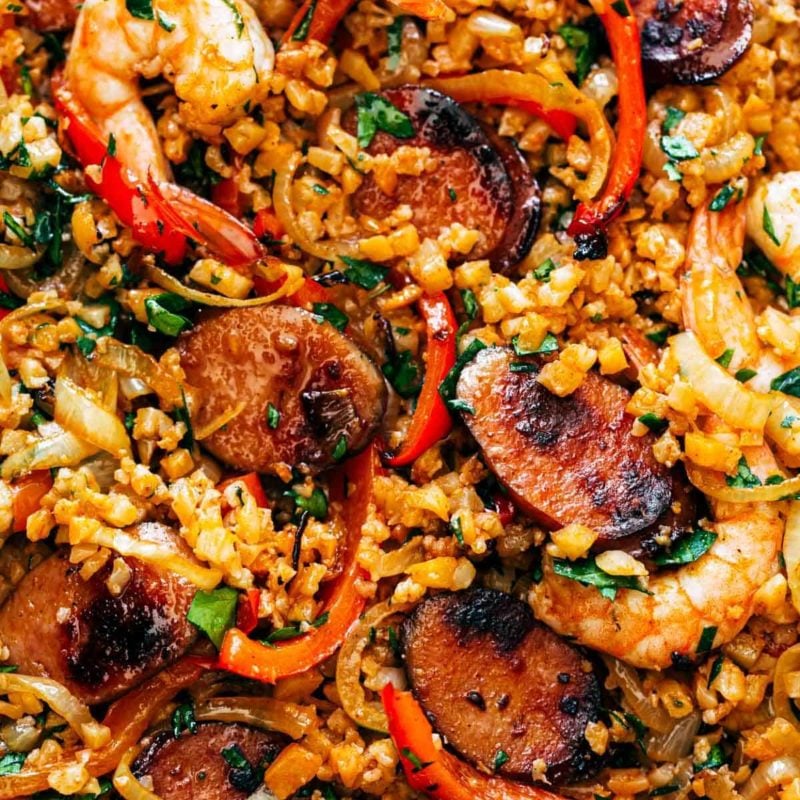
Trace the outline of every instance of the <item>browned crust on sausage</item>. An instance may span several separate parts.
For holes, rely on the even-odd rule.
[[[479,767],[494,769],[499,751],[505,752],[509,759],[496,770],[509,778],[531,781],[533,766],[540,758],[547,764],[547,779],[560,782],[586,776],[595,765],[584,736],[587,723],[597,718],[600,697],[598,681],[580,652],[536,621],[528,605],[503,592],[478,588],[466,592],[441,594],[423,601],[403,625],[403,651],[412,688],[435,728],[460,755]]]
[[[259,306],[206,315],[192,330],[181,337],[178,345],[187,381],[200,390],[200,405],[193,418],[196,427],[205,425],[242,401],[245,409],[224,427],[202,442],[209,451],[233,467],[242,470],[273,471],[281,463],[315,472],[333,464],[340,437],[344,437],[348,453],[362,449],[377,431],[384,413],[387,393],[383,377],[370,359],[346,336],[310,312],[286,306]],[[270,404],[280,412],[280,421],[274,430],[268,423],[268,408]]]
[[[75,26],[80,0],[25,0],[24,4],[28,11],[27,23],[34,29],[40,31],[59,31],[70,30]]]
[[[475,411],[462,416],[482,450],[487,464],[507,487],[522,510],[554,529],[572,523],[581,523],[597,530],[599,546],[645,531],[667,514],[673,501],[673,478],[667,468],[656,461],[652,452],[653,436],[635,437],[631,431],[634,420],[625,410],[630,397],[625,389],[591,372],[578,390],[568,397],[558,398],[538,383],[533,372],[511,372],[512,351],[502,348],[486,348],[463,371],[457,387],[457,396]]]
[[[752,37],[753,9],[751,0],[633,0],[633,7],[641,29],[643,62],[648,80],[659,84],[672,83],[694,84],[717,78],[733,66],[748,48]]]
[[[383,192],[371,174],[366,175],[363,182],[352,198],[355,210],[361,214],[381,219],[391,214],[398,205],[408,204],[414,212],[413,221],[421,237],[437,238],[442,228],[457,222],[481,232],[481,238],[469,254],[468,258],[503,257],[500,248],[513,215],[514,189],[503,162],[477,121],[454,100],[432,89],[416,86],[406,86],[382,92],[383,96],[411,118],[416,134],[413,138],[401,139],[379,131],[366,151],[372,155],[391,154],[400,146],[427,147],[436,162],[435,169],[418,175],[398,175],[396,188],[392,196]],[[345,115],[344,126],[355,131],[355,111]]]
[[[241,775],[239,779],[223,756],[222,751],[235,745],[256,771],[272,761],[288,742],[281,734],[256,729],[242,724],[208,722],[198,724],[194,734],[185,729],[176,739],[170,731],[157,735],[134,762],[133,771],[137,777],[149,776],[153,782],[153,790],[160,797],[171,800],[245,800],[257,787],[247,791]]]
[[[114,598],[105,584],[112,568],[111,561],[87,581],[79,576],[80,565],[70,565],[68,549],[61,549],[34,568],[20,583],[0,611],[0,641],[10,649],[9,662],[17,665],[20,672],[54,678],[88,704],[106,702],[120,695],[177,659],[196,640],[196,629],[185,619],[196,590],[194,586],[178,576],[131,558],[123,558],[131,572],[131,578],[121,595]],[[156,523],[146,523],[138,527],[143,538],[164,544],[174,541],[174,534]]]

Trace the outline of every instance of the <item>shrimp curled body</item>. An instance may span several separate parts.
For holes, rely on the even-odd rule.
[[[752,615],[756,590],[778,571],[777,557],[783,534],[783,524],[776,504],[733,505],[718,503],[716,508],[715,541],[709,550],[695,562],[650,578],[647,594],[627,589],[620,590],[614,602],[604,598],[595,587],[582,585],[554,573],[551,564],[545,563],[543,580],[532,590],[531,601],[536,616],[562,635],[575,637],[579,643],[623,660],[639,668],[664,669],[674,665],[676,657],[696,655],[701,641],[705,649],[727,643],[739,633]],[[709,642],[709,629],[715,634]]]
[[[172,82],[181,104],[180,111],[183,122],[206,138],[218,137],[221,127],[231,124],[267,96],[274,63],[274,47],[252,9],[245,0],[152,0],[153,19],[137,19],[127,10],[125,0],[85,0],[80,13],[66,67],[66,77],[75,98],[107,137],[113,133],[119,158],[142,180],[150,173],[156,180],[166,180],[170,173],[151,114],[141,99],[140,78],[151,79],[161,74]]]

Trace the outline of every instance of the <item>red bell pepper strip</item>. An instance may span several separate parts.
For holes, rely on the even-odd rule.
[[[395,468],[409,465],[427,450],[447,435],[452,428],[452,418],[439,392],[440,385],[456,362],[456,343],[457,323],[448,299],[442,291],[432,295],[422,297],[419,301],[419,308],[426,322],[427,340],[426,369],[423,384],[405,442],[396,454],[384,459],[387,465]]]
[[[225,178],[213,186],[211,192],[211,199],[213,204],[221,208],[236,218],[241,218],[242,214],[242,207],[240,194],[238,185],[233,178]]]
[[[218,667],[245,677],[269,683],[301,673],[320,664],[336,652],[364,609],[365,601],[357,587],[358,580],[367,576],[358,563],[357,556],[362,528],[373,491],[373,483],[379,467],[374,446],[370,447],[342,465],[342,476],[352,488],[350,494],[342,502],[342,513],[347,533],[343,569],[339,576],[326,585],[322,614],[328,614],[324,623],[293,639],[267,646],[250,639],[241,629],[233,628],[227,631],[220,650]]]
[[[53,480],[48,470],[39,470],[30,473],[14,482],[10,487],[12,495],[13,529],[15,533],[25,531],[28,517],[40,508],[42,498],[53,487]]]
[[[236,627],[245,634],[251,633],[256,627],[258,623],[258,613],[260,598],[260,589],[249,589],[245,594],[240,595],[237,616]]]
[[[75,150],[79,160],[84,168],[94,165],[99,166],[100,172],[99,180],[94,178],[92,169],[86,172],[86,181],[91,190],[105,200],[123,224],[131,228],[135,239],[147,248],[157,252],[162,252],[169,263],[178,263],[183,259],[186,243],[184,236],[164,223],[155,204],[149,202],[148,193],[118,159],[108,153],[107,142],[103,141],[100,132],[74,97],[65,82],[61,73],[57,73],[52,78],[51,85],[57,110],[65,120],[64,130]]]
[[[526,100],[510,97],[494,100],[498,104],[521,109],[542,120],[566,143],[575,132],[577,127],[577,118],[570,112],[558,109],[546,109],[539,103],[534,100]]]
[[[272,241],[280,241],[285,234],[285,229],[275,213],[270,209],[261,209],[256,214],[253,225],[253,232],[258,239],[268,236]]]
[[[618,139],[614,150],[607,183],[601,196],[592,202],[579,204],[568,231],[578,242],[580,252],[582,241],[586,246],[600,235],[622,210],[629,197],[638,178],[641,167],[647,120],[645,88],[642,67],[640,35],[636,19],[627,0],[621,0],[628,14],[622,15],[616,8],[617,4],[603,0],[604,6],[599,15],[607,34],[617,71],[619,86],[619,104]],[[589,246],[584,257],[594,257]],[[595,0],[596,9],[601,0]]]
[[[422,709],[410,692],[397,692],[390,682],[382,691],[381,697],[388,719],[389,732],[397,751],[408,782],[412,788],[438,800],[565,800],[560,796],[541,788],[514,782],[501,777],[484,774],[443,749],[437,748],[433,740],[433,730]]]
[[[242,483],[254,499],[258,507],[263,508],[268,508],[269,504],[258,474],[255,471],[238,476],[234,476],[223,481],[217,486],[217,491],[224,492],[227,487],[235,483]]]

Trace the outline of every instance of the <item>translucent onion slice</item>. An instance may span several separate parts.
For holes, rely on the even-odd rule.
[[[760,764],[739,791],[743,800],[760,800],[773,792],[776,786],[789,784],[796,778],[800,778],[800,756],[782,756]]]
[[[295,175],[303,160],[301,153],[295,151],[276,172],[274,187],[273,200],[276,213],[281,223],[294,244],[307,253],[329,261],[335,261],[339,256],[358,257],[361,251],[355,242],[335,241],[315,241],[310,238],[299,222],[295,213],[292,198],[292,186]]]
[[[728,486],[722,473],[699,467],[687,461],[685,465],[688,478],[694,486],[708,496],[718,500],[734,503],[772,502],[784,499],[800,491],[800,475],[777,484],[762,485],[749,488],[741,488]]]
[[[756,394],[738,381],[704,351],[697,338],[692,332],[684,332],[669,339],[672,351],[677,360],[681,375],[688,383],[706,407],[734,428],[762,432],[772,409],[773,401],[768,396]]]
[[[782,653],[776,662],[773,685],[773,703],[776,716],[781,717],[792,724],[796,728],[800,729],[800,720],[798,720],[797,713],[792,703],[793,698],[789,694],[787,683],[788,676],[792,673],[800,673],[800,644],[796,644]]]
[[[649,759],[661,762],[675,763],[680,759],[685,757],[692,752],[695,737],[701,725],[701,715],[696,712],[676,721],[672,729],[664,733],[652,734],[646,742],[646,752]]]
[[[86,705],[71,693],[61,684],[51,679],[19,674],[0,673],[0,693],[19,692],[32,694],[45,703],[65,721],[87,746],[94,748],[101,747],[110,740],[110,732],[108,728],[95,721]]]
[[[800,421],[800,399],[778,392],[772,392],[770,396],[773,402],[772,412],[766,422],[765,433],[767,437],[785,452],[793,456],[800,455],[800,424],[783,427],[782,423],[786,419],[796,418]]]
[[[98,452],[97,447],[68,432],[62,432],[39,440],[8,457],[3,463],[0,474],[3,480],[10,481],[35,470],[65,467],[74,467]]]
[[[4,405],[9,405],[12,399],[13,383],[4,358],[2,345],[0,345],[0,402]]]
[[[609,671],[609,680],[615,685],[608,688],[617,687],[621,689],[625,700],[631,711],[649,728],[657,733],[666,734],[676,725],[664,708],[652,704],[649,694],[645,691],[635,668],[611,656],[604,656],[603,659]]]
[[[142,748],[138,745],[128,749],[120,760],[114,773],[112,781],[115,789],[126,800],[162,800],[160,796],[144,787],[133,774],[131,770],[131,765]]]
[[[56,379],[54,418],[64,429],[96,447],[116,456],[131,455],[130,439],[123,423],[116,414],[105,407],[86,390],[80,387],[68,378],[61,376]]]
[[[34,250],[24,247],[5,244],[0,244],[0,270],[18,270],[30,268],[36,264],[41,259],[45,252],[45,248],[41,247]]]
[[[789,510],[787,516],[782,550],[790,593],[792,603],[797,611],[800,612],[800,502],[792,501],[789,506]]]
[[[407,611],[411,604],[392,605],[387,601],[374,606],[364,614],[350,632],[342,645],[337,661],[336,672],[336,685],[342,707],[351,719],[361,726],[379,732],[388,733],[388,721],[382,705],[379,701],[368,701],[360,679],[362,656],[370,640],[370,630],[381,624],[386,618]]]
[[[89,544],[107,548],[123,556],[132,557],[173,572],[187,579],[204,591],[210,591],[218,585],[222,578],[222,574],[218,569],[204,567],[187,557],[183,556],[170,547],[142,540],[122,530],[104,526],[97,520],[84,517],[74,517],[70,520],[69,533],[69,541],[70,545]]]
[[[283,733],[294,739],[298,739],[316,728],[319,722],[315,707],[311,705],[306,706],[269,697],[214,697],[196,704],[195,709],[195,718],[200,721],[213,721],[231,723],[240,723],[259,728]]]

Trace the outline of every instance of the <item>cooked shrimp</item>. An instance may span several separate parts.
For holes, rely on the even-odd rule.
[[[741,631],[753,613],[754,593],[778,571],[777,555],[781,544],[784,526],[776,503],[740,505],[714,503],[716,540],[709,550],[694,563],[650,577],[646,593],[621,588],[613,602],[604,598],[597,589],[554,574],[550,561],[545,562],[543,579],[532,591],[530,599],[536,616],[561,634],[573,637],[582,645],[610,654],[640,668],[663,669],[673,665],[677,657],[696,655],[701,641],[704,649],[729,642]],[[748,461],[755,463],[755,456],[750,452]]]
[[[796,280],[800,280],[800,171],[775,174],[772,178],[759,183],[749,199],[747,215],[747,231],[750,237],[779,270]]]
[[[173,83],[181,105],[181,116],[188,126],[210,139],[219,134],[220,127],[230,124],[267,95],[274,61],[274,47],[249,4],[243,0],[152,0],[153,20],[136,19],[126,8],[126,0],[85,0],[80,13],[66,67],[66,77],[75,98],[107,137],[113,133],[119,158],[143,181],[149,172],[158,180],[168,179],[169,171],[151,115],[142,100],[138,79],[163,75]]]

